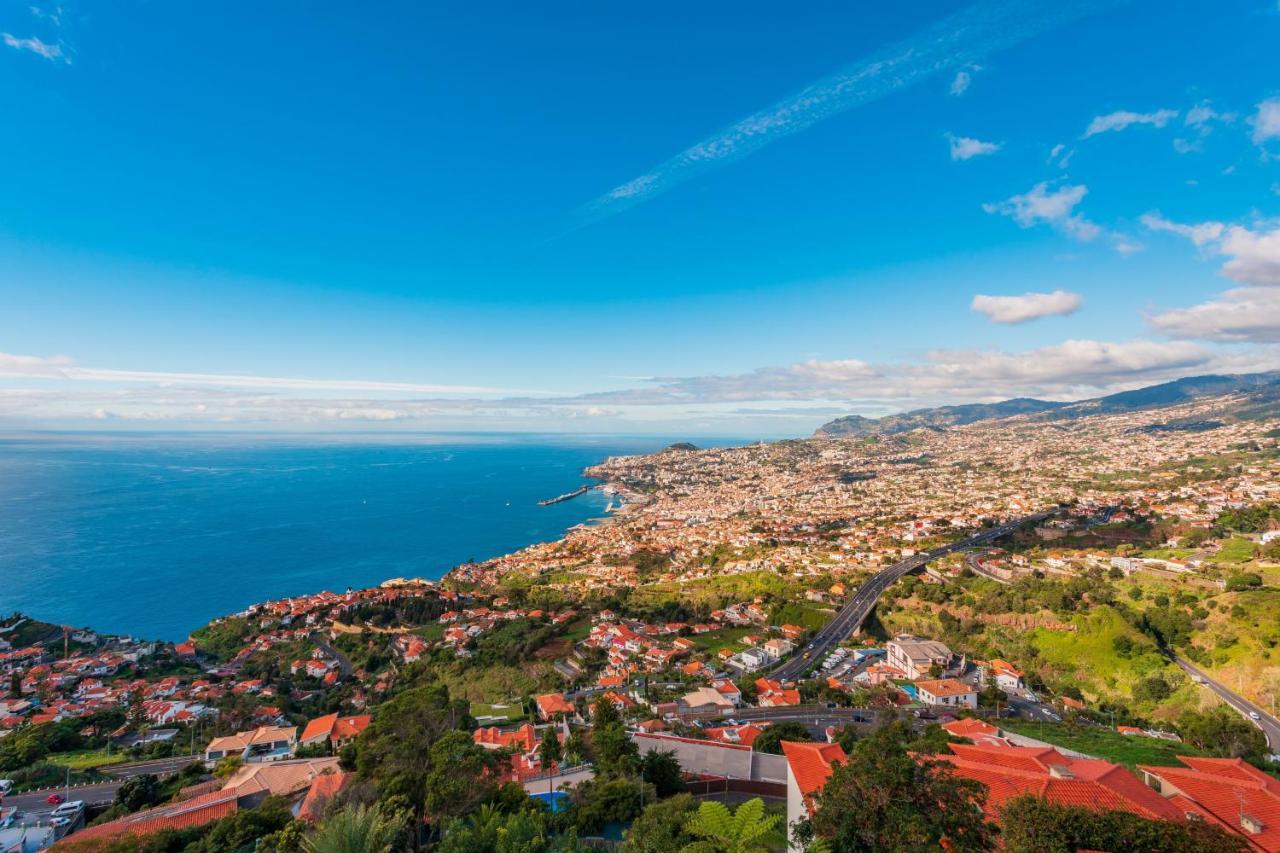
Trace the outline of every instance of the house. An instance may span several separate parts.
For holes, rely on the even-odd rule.
[[[826,784],[837,766],[847,761],[847,756],[840,744],[806,743],[783,741],[781,745],[787,762],[787,803],[786,822],[788,839],[792,839],[792,830],[796,823],[814,813],[814,797]],[[804,848],[792,840],[789,847],[790,851],[800,851]]]
[[[962,718],[941,723],[941,727],[954,737],[967,739],[975,743],[985,745],[1012,745],[1004,737],[1003,731],[997,727],[977,718]]]
[[[251,763],[284,759],[293,755],[297,742],[297,729],[292,727],[263,726],[253,730],[213,739],[205,749],[205,762],[212,764],[227,756],[236,755]]]
[[[931,705],[939,705],[977,709],[977,688],[956,679],[945,678],[945,679],[928,680],[915,682],[919,702]]]
[[[750,724],[709,728],[704,730],[705,734],[712,740],[724,743],[748,746],[753,746],[755,739],[765,730],[765,726]]]
[[[781,681],[761,678],[754,683],[757,689],[757,706],[762,707],[773,707],[792,706],[800,704],[800,695],[798,690],[793,688],[786,688]]]
[[[1023,673],[1007,661],[1000,659],[992,659],[982,669],[982,678],[993,678],[996,685],[999,689],[1009,691],[1020,689],[1025,686]]]
[[[1176,758],[1185,766],[1139,766],[1139,770],[1148,783],[1181,808],[1244,838],[1250,849],[1270,853],[1280,852],[1280,781],[1238,758],[1208,758],[1180,755]]]
[[[514,730],[504,732],[495,727],[477,729],[473,734],[474,743],[488,750],[513,749],[523,753],[529,753],[535,750],[540,741],[537,731],[532,725],[527,723]]]
[[[328,742],[336,752],[360,734],[371,723],[371,715],[362,715],[341,717],[337,712],[309,721],[298,741],[299,746],[312,746]]]
[[[717,679],[711,683],[711,686],[725,698],[729,700],[735,708],[741,704],[742,700],[742,696],[741,692],[734,683],[726,679]]]
[[[767,641],[763,644],[763,648],[772,660],[779,660],[792,652],[795,648],[795,644],[785,639],[775,638]]]
[[[715,688],[702,686],[684,695],[679,701],[686,708],[691,711],[701,711],[727,709],[735,707],[733,701]]]
[[[1098,809],[1127,811],[1149,819],[1164,820],[1181,820],[1186,810],[1153,790],[1122,766],[1103,760],[1068,756],[1052,748],[950,743],[950,753],[933,757],[949,763],[956,775],[980,781],[989,788],[985,807],[989,817],[995,818],[1004,802],[1019,795],[1032,794],[1053,803],[1075,805],[1085,804]]]
[[[904,635],[886,643],[886,662],[891,666],[904,672],[908,678],[913,680],[930,675],[935,667],[943,671],[950,663],[952,656],[951,650],[940,642]]]
[[[561,714],[572,716],[576,714],[576,710],[573,704],[566,699],[563,693],[551,693],[537,696],[535,700],[540,720],[551,721]]]
[[[66,844],[93,850],[112,845],[121,847],[125,837],[143,837],[164,831],[197,828],[241,810],[258,806],[268,795],[284,797],[301,806],[311,799],[311,813],[320,814],[324,806],[318,800],[331,798],[345,783],[336,758],[316,759],[288,760],[242,767],[216,790],[189,791],[188,798],[131,814],[109,822],[85,828],[67,837]]]

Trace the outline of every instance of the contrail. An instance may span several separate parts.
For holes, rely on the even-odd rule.
[[[794,94],[700,142],[648,172],[617,187],[578,210],[578,226],[602,219],[667,191],[701,173],[750,154],[786,136],[802,131],[832,116],[870,102],[944,72],[962,68],[986,56],[1090,14],[1120,5],[1128,0],[1057,0],[993,0],[974,4],[842,70],[817,81]]]

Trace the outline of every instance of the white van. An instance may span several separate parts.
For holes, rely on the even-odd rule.
[[[14,784],[13,780],[5,779],[0,779],[0,797],[6,794],[10,791]]]
[[[52,811],[51,817],[71,818],[77,815],[84,809],[85,805],[83,801],[70,801],[60,805]]]

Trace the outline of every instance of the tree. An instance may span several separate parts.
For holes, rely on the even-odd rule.
[[[554,727],[545,730],[539,749],[539,755],[543,772],[550,772],[554,766],[562,760],[563,756],[561,745]]]
[[[582,834],[595,834],[609,823],[626,823],[635,819],[643,810],[644,804],[654,802],[657,798],[652,786],[629,777],[609,777],[605,776],[582,782],[571,790],[567,819]]]
[[[431,746],[431,770],[426,781],[426,808],[434,823],[444,824],[451,818],[472,812],[496,793],[496,772],[499,759],[496,754],[475,744],[470,736],[461,731],[451,731],[444,735]]]
[[[570,731],[563,748],[565,762],[570,766],[579,763],[589,758],[589,751],[580,730],[575,729]]]
[[[404,796],[418,811],[419,818],[426,798],[427,781],[434,767],[432,745],[447,733],[470,726],[471,720],[465,708],[450,700],[447,688],[441,685],[430,685],[405,691],[383,705],[368,728],[360,735],[354,745],[354,764],[361,776],[376,783],[381,797],[397,794]]]
[[[1226,591],[1244,591],[1262,586],[1262,578],[1259,574],[1248,572],[1242,572],[1230,576],[1226,581]]]
[[[582,849],[571,832],[568,837],[554,838],[548,831],[544,817],[540,814],[524,811],[507,814],[486,805],[466,820],[458,820],[451,824],[438,850],[442,853],[565,853]]]
[[[725,804],[715,801],[704,801],[686,824],[685,831],[701,839],[682,847],[682,853],[755,853],[770,850],[765,838],[782,819],[781,815],[766,815],[763,799],[757,798],[740,804],[733,813]]]
[[[756,751],[778,755],[782,754],[781,741],[787,741],[810,742],[812,738],[807,728],[801,723],[794,721],[783,721],[774,723],[765,728],[763,732],[757,736],[751,747]]]
[[[951,851],[985,851],[993,848],[993,832],[981,812],[987,789],[976,781],[955,776],[945,763],[910,755],[907,746],[910,729],[897,723],[881,729],[856,743],[847,763],[835,768],[825,787],[815,796],[816,813],[798,827],[797,837],[803,841],[822,839],[835,851],[911,851],[936,848],[945,840]]]
[[[689,794],[680,794],[648,805],[627,831],[619,853],[669,853],[696,841],[696,837],[687,832],[685,828],[696,805]]]
[[[230,777],[236,773],[245,763],[243,758],[237,755],[228,755],[219,760],[214,767],[213,772],[214,777],[220,779],[225,779]]]
[[[667,797],[685,790],[682,768],[673,751],[654,750],[645,754],[641,760],[641,774],[643,781],[653,785],[659,797]]]
[[[159,778],[152,774],[143,774],[138,776],[131,777],[123,782],[116,795],[116,803],[131,813],[160,803],[163,799],[163,790]]]
[[[327,817],[304,842],[303,847],[306,853],[388,853],[401,827],[394,821],[386,817],[379,809],[361,806],[340,810]]]
[[[1123,850],[1132,853],[1163,853],[1176,850],[1194,850],[1200,853],[1234,853],[1248,849],[1243,839],[1228,834],[1219,827],[1201,822],[1152,820],[1124,811],[1102,811],[1086,807],[1055,804],[1031,795],[1023,795],[1007,801],[1000,809],[1002,847],[1010,853],[1072,853],[1077,850]]]
[[[1219,756],[1232,757],[1261,756],[1267,752],[1267,741],[1262,732],[1232,710],[1220,706],[1206,712],[1188,712],[1179,718],[1177,726],[1179,733],[1186,742]]]

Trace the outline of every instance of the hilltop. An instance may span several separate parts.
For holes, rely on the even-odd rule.
[[[1185,378],[1142,388],[1069,403],[1028,398],[1017,398],[994,403],[977,403],[927,408],[876,418],[852,415],[839,418],[820,426],[814,435],[818,437],[850,437],[891,435],[921,428],[941,429],[989,420],[1000,420],[1020,416],[1031,416],[1037,419],[1072,419],[1101,414],[1114,414],[1160,408],[1215,397],[1234,398],[1223,415],[1239,418],[1254,419],[1276,413],[1280,404],[1280,370],[1262,373],[1234,375],[1209,375]]]

